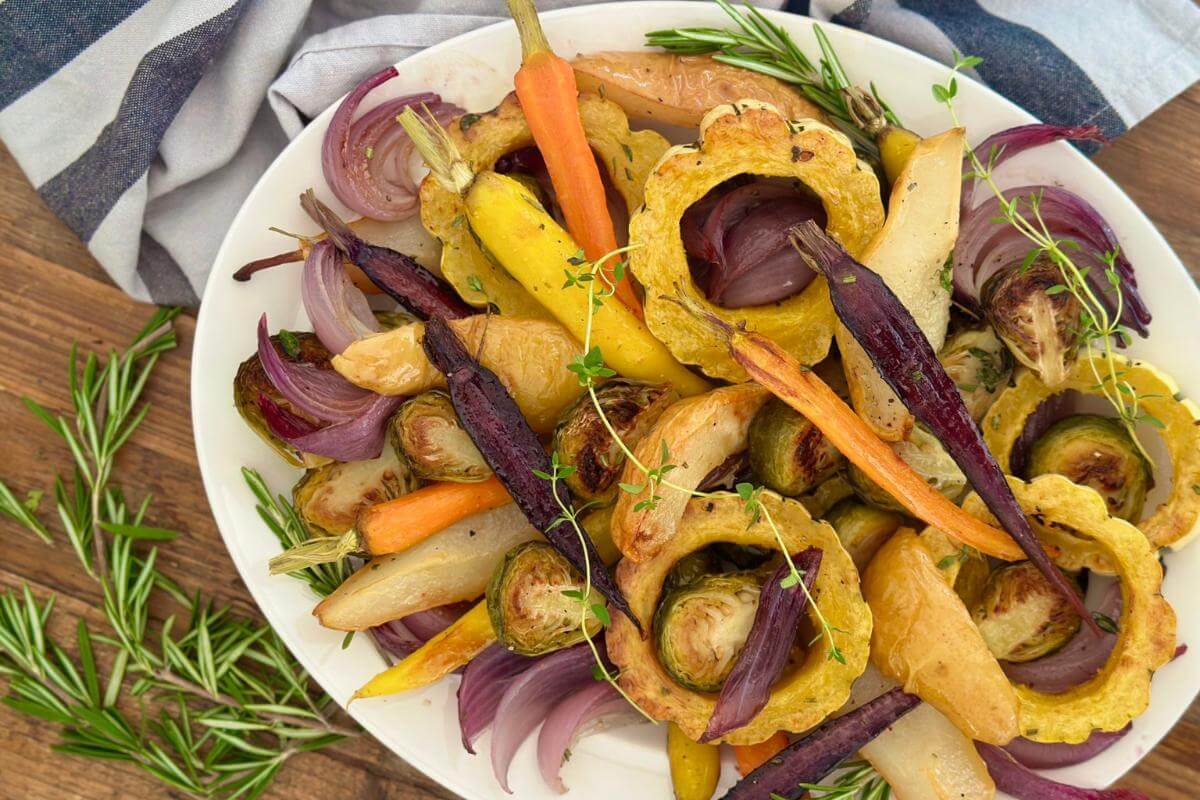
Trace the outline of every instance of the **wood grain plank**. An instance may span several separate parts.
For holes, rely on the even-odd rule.
[[[25,394],[52,409],[68,408],[63,376],[72,339],[88,350],[121,346],[151,313],[149,307],[133,302],[110,283],[83,245],[45,208],[12,159],[0,145],[0,353],[0,459],[0,473],[17,491],[46,487],[67,461],[60,442],[27,415],[19,400]],[[165,357],[148,394],[156,408],[119,462],[118,475],[134,497],[154,493],[154,523],[183,532],[183,536],[164,550],[165,570],[189,589],[201,588],[250,617],[259,615],[223,548],[205,500],[195,460],[188,407],[189,368],[194,316],[183,316],[179,324],[181,347]],[[1098,155],[1095,161],[1119,182],[1162,231],[1194,275],[1200,275],[1200,229],[1193,219],[1200,200],[1200,153],[1190,147],[1200,126],[1200,87],[1193,87]],[[93,762],[53,753],[54,730],[0,705],[0,796],[18,798],[154,798],[175,796],[132,767]],[[453,797],[367,736],[290,762],[271,791],[271,797],[310,800],[335,796],[416,800]],[[54,630],[69,637],[75,619],[82,616],[99,625],[96,588],[62,549],[50,548],[14,525],[0,521],[0,588],[28,582],[40,596],[58,592],[60,599]],[[1194,705],[1166,739],[1121,784],[1160,800],[1192,800],[1200,783],[1200,704]]]

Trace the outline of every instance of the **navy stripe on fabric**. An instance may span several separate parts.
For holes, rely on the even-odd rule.
[[[1110,139],[1126,131],[1126,126],[1087,74],[1045,36],[1027,27],[1010,22],[989,13],[974,0],[898,0],[901,6],[924,16],[952,40],[961,53],[984,58],[977,72],[989,86],[1008,98],[1018,98],[1025,109],[1046,123],[1067,125],[1096,124]],[[1083,151],[1092,153],[1098,146],[1086,142]],[[1020,67],[1013,68],[1013,54],[1020,54]]]
[[[856,0],[852,4],[831,17],[832,22],[850,27],[859,28],[865,25],[872,9],[873,0]]]
[[[93,145],[70,165],[37,189],[47,204],[84,242],[89,239],[117,201],[149,169],[163,135],[211,61],[222,47],[249,1],[240,0],[224,12],[154,48],[142,58],[129,83],[115,117],[102,131]]]
[[[94,0],[82,3],[77,0],[8,0],[0,3],[0,109],[4,108],[44,81],[145,4],[149,0]]]
[[[199,298],[180,266],[163,246],[143,231],[141,236],[138,261],[136,269],[154,302],[161,305],[178,305],[192,307],[199,306]]]
[[[810,14],[810,0],[788,0],[784,5],[783,10],[792,13],[807,16]]]

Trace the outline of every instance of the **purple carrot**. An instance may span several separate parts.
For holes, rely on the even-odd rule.
[[[1066,577],[1056,568],[1033,532],[998,463],[987,448],[954,383],[942,367],[932,347],[905,306],[877,274],[853,260],[845,251],[810,220],[792,228],[793,244],[826,279],[837,316],[863,348],[883,378],[913,415],[939,439],[1000,523],[1029,558],[1097,636],[1101,630]]]

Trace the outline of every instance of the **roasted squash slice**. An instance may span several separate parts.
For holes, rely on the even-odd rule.
[[[801,504],[766,491],[761,498],[787,547],[794,553],[813,545],[824,552],[813,593],[821,611],[833,628],[836,643],[846,661],[827,659],[827,647],[813,644],[798,665],[789,668],[772,689],[767,705],[747,724],[717,741],[735,744],[756,744],[778,731],[800,732],[810,729],[843,705],[850,696],[850,687],[867,665],[872,618],[860,591],[858,573],[830,525],[813,520]],[[675,535],[651,558],[638,564],[626,559],[617,568],[617,582],[637,616],[648,623],[653,617],[667,576],[680,559],[717,541],[775,550],[779,548],[770,526],[762,519],[753,523],[737,495],[693,499],[687,504]],[[652,718],[673,721],[693,741],[703,734],[716,702],[716,694],[688,690],[674,681],[659,662],[653,637],[644,638],[624,616],[617,616],[607,634],[608,653],[619,671],[619,684]]]
[[[631,253],[631,270],[646,289],[645,322],[681,362],[697,365],[709,376],[736,382],[746,381],[746,372],[729,357],[727,343],[708,325],[670,299],[679,291],[730,324],[741,324],[775,341],[804,364],[816,363],[826,356],[834,329],[835,317],[824,278],[817,278],[803,292],[780,303],[728,310],[710,303],[692,280],[680,233],[680,219],[690,206],[723,181],[744,174],[798,179],[819,196],[827,212],[829,232],[856,258],[884,223],[879,184],[874,172],[858,160],[847,137],[814,119],[789,121],[772,105],[751,100],[742,100],[713,108],[702,120],[699,143],[671,148],[646,181],[644,205],[630,222],[630,239],[641,246]]]
[[[462,199],[432,179],[426,179],[420,188],[421,218],[426,229],[442,243],[441,272],[467,302],[482,308],[490,301],[505,315],[550,319],[551,315],[529,292],[483,252],[465,222],[466,216]],[[580,116],[590,145],[599,157],[611,181],[631,212],[643,202],[642,188],[647,175],[670,144],[655,131],[630,131],[626,116],[617,104],[590,94],[579,95]],[[459,151],[475,173],[492,168],[500,157],[533,144],[533,137],[514,94],[509,96],[494,110],[481,114],[468,114],[451,123],[447,130]],[[478,292],[470,286],[472,276],[477,277],[485,293]]]
[[[1172,468],[1172,488],[1167,500],[1137,524],[1154,548],[1181,548],[1200,533],[1200,408],[1192,401],[1181,397],[1178,384],[1169,376],[1143,361],[1132,361],[1119,356],[1118,371],[1137,393],[1141,410],[1162,422],[1163,426],[1157,433],[1166,445]],[[1058,392],[1072,390],[1091,395],[1099,394],[1097,375],[1107,375],[1109,370],[1102,357],[1080,359],[1070,370],[1063,384],[1053,389],[1048,387],[1031,371],[1021,371],[1013,386],[1001,392],[982,423],[985,442],[1003,470],[1010,473],[1013,447],[1024,429],[1028,418],[1043,402]],[[1104,555],[1072,537],[1049,530],[1049,542],[1061,547],[1066,561],[1060,561],[1060,566],[1071,569],[1083,567],[1104,568],[1095,559]]]

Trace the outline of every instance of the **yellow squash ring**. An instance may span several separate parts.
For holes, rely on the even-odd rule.
[[[1200,532],[1200,410],[1192,401],[1180,398],[1178,385],[1168,376],[1145,362],[1128,360],[1118,355],[1121,378],[1131,384],[1137,393],[1141,410],[1157,418],[1164,426],[1159,432],[1167,448],[1172,466],[1172,489],[1167,501],[1137,525],[1154,548],[1169,547],[1178,549]],[[1016,380],[1015,385],[1003,390],[983,421],[985,442],[1004,470],[1010,473],[1012,450],[1029,417],[1044,400],[1061,391],[1072,390],[1091,395],[1098,395],[1096,374],[1108,375],[1107,363],[1100,357],[1093,359],[1080,359],[1069,373],[1064,384],[1053,389],[1046,386],[1031,372],[1025,371]],[[1059,565],[1069,568],[1087,567],[1105,569],[1105,564],[1082,560],[1087,553],[1096,554],[1093,548],[1081,549],[1066,538],[1050,535],[1051,543],[1062,546],[1065,559]]]
[[[813,594],[830,625],[842,631],[833,634],[846,662],[826,659],[827,643],[813,644],[800,665],[785,674],[775,685],[765,708],[748,724],[718,741],[734,744],[755,744],[780,731],[802,732],[818,724],[847,701],[852,683],[866,669],[873,618],[860,592],[858,573],[830,525],[814,521],[799,503],[765,492],[761,499],[793,554],[811,545],[824,551]],[[776,539],[764,520],[748,526],[749,518],[739,497],[731,495],[712,499],[694,498],[688,503],[676,534],[651,558],[640,563],[623,560],[617,570],[618,584],[639,618],[647,623],[652,619],[667,575],[679,559],[718,541],[778,550]],[[620,684],[653,718],[675,722],[687,736],[696,741],[703,733],[715,705],[716,695],[689,690],[674,682],[658,661],[652,631],[644,640],[629,621],[615,614],[607,636],[608,653],[620,672]]]

